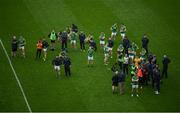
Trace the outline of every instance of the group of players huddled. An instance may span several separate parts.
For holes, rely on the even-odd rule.
[[[160,75],[160,69],[158,65],[156,56],[148,51],[148,47],[149,41],[148,36],[144,33],[142,40],[142,45],[140,49],[136,43],[130,41],[126,34],[127,27],[122,23],[119,30],[117,24],[115,24],[110,28],[111,32],[111,35],[107,40],[104,32],[100,32],[99,41],[100,47],[104,52],[104,65],[109,65],[109,58],[113,58],[113,52],[114,42],[120,33],[121,40],[117,49],[117,59],[111,69],[114,73],[114,76],[112,78],[112,89],[113,93],[117,92],[118,86],[120,90],[120,94],[124,94],[124,90],[125,80],[127,78],[128,74],[131,75],[132,93],[131,97],[135,94],[138,98],[138,89],[142,89],[143,85],[148,85],[151,81],[152,86],[155,90],[155,94],[160,94],[160,81],[162,80],[163,76],[167,77],[168,64],[170,63],[170,59],[165,55],[164,55],[162,63],[163,63],[162,75]],[[44,38],[38,40],[36,47],[37,47],[36,55],[36,59],[41,58],[41,54],[43,51],[43,60],[46,61],[47,57],[47,53],[48,49],[55,52],[56,48],[55,47],[56,41],[61,41],[61,46],[60,53],[52,61],[54,69],[57,73],[57,78],[60,78],[60,68],[63,64],[66,76],[71,76],[71,60],[68,55],[68,51],[67,46],[69,41],[73,49],[77,49],[77,42],[79,38],[80,50],[84,53],[86,50],[85,45],[88,45],[87,54],[88,67],[93,67],[94,63],[94,54],[97,50],[97,46],[95,38],[92,34],[87,35],[82,31],[78,32],[78,27],[73,24],[67,28],[63,31],[59,32],[52,31],[48,36],[51,42],[49,46],[48,41]],[[12,46],[12,57],[16,57],[16,52],[19,48],[23,57],[25,58],[25,50],[26,40],[22,36],[18,39],[13,35]]]

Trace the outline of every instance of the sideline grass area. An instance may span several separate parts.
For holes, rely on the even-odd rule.
[[[179,48],[179,34],[180,30],[179,13],[180,0],[120,0],[0,0],[0,37],[4,43],[10,55],[10,43],[12,35],[22,35],[26,38],[27,42],[26,50],[27,58],[23,59],[19,57],[12,59],[13,64],[21,82],[32,110],[33,111],[41,112],[46,111],[180,111],[180,94],[179,69],[180,65]],[[118,95],[112,95],[111,90],[111,79],[112,73],[106,69],[112,65],[105,67],[103,64],[103,57],[102,50],[98,49],[98,51],[95,55],[95,67],[89,69],[86,64],[87,57],[86,53],[82,53],[78,50],[69,49],[69,55],[72,60],[72,77],[67,79],[64,75],[61,80],[56,80],[51,61],[54,57],[59,52],[60,44],[56,42],[56,51],[54,52],[49,51],[48,56],[48,61],[44,62],[41,60],[35,60],[36,43],[39,38],[46,36],[53,28],[57,31],[64,30],[66,26],[73,23],[77,24],[79,28],[87,33],[92,33],[97,39],[97,43],[99,43],[98,38],[101,31],[105,31],[107,38],[110,34],[110,28],[113,23],[125,23],[127,26],[127,35],[129,36],[130,40],[135,42],[140,46],[141,37],[146,32],[150,38],[150,49],[157,55],[159,64],[161,64],[163,54],[169,55],[172,61],[169,70],[169,78],[164,81],[161,90],[161,94],[158,96],[154,95],[150,86],[146,87],[145,88],[139,98],[134,98],[130,97],[130,81],[127,77],[126,90],[126,94],[122,96]],[[0,112],[9,111],[28,111],[13,74],[1,46],[0,49]],[[116,40],[116,48],[120,41],[120,36],[118,40]],[[115,60],[115,53],[111,62],[112,64]]]

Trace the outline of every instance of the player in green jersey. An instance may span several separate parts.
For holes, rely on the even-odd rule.
[[[77,38],[78,37],[77,33],[73,32],[71,32],[70,37],[70,42],[72,46],[72,48],[76,49],[74,48],[76,48],[76,44]]]
[[[134,77],[133,75],[131,81],[132,79],[132,92],[131,96],[133,97],[135,93],[137,97],[139,97],[138,92],[138,83],[139,79],[137,75],[135,73]]]
[[[111,38],[115,39],[115,38],[117,34],[117,25],[116,22],[113,26],[112,24],[111,30],[112,34],[111,32]]]
[[[25,58],[25,49],[26,41],[24,37],[22,36],[21,35],[18,41],[18,43],[19,49],[23,57]]]
[[[120,34],[122,38],[123,40],[126,35],[126,26],[123,24],[121,24],[120,29]]]
[[[94,62],[94,49],[90,46],[88,50],[88,67],[91,66],[93,66]]]

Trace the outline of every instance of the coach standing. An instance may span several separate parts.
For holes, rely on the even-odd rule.
[[[162,77],[163,78],[165,74],[165,78],[168,78],[168,73],[167,75],[168,68],[168,64],[171,62],[169,58],[165,55],[164,54],[162,62],[163,64]]]
[[[146,51],[146,53],[147,55],[149,51],[148,50],[148,46],[149,40],[146,34],[145,33],[142,39],[142,49],[143,47]]]
[[[64,67],[66,76],[69,76],[67,75],[71,76],[71,69],[70,71],[71,66],[71,62],[70,58],[66,56],[64,59]]]
[[[84,33],[83,32],[82,30],[81,33],[79,35],[80,45],[81,51],[85,51],[85,41],[86,37]]]

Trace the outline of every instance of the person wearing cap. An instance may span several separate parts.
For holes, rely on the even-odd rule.
[[[86,36],[84,32],[82,30],[80,34],[79,33],[80,46],[81,51],[84,51],[85,53],[85,42]]]
[[[16,36],[13,36],[12,43],[11,41],[12,53],[12,57],[15,57],[16,55],[17,50],[18,46],[18,39],[17,41]]]
[[[118,82],[118,73],[120,72],[116,71],[115,72],[115,73],[112,78],[112,92],[113,94],[117,92]]]
[[[171,61],[170,60],[167,56],[168,55],[164,55],[163,58],[162,63],[163,63],[162,76],[161,78],[163,78],[165,74],[165,79],[166,78],[168,78],[168,66]]]

